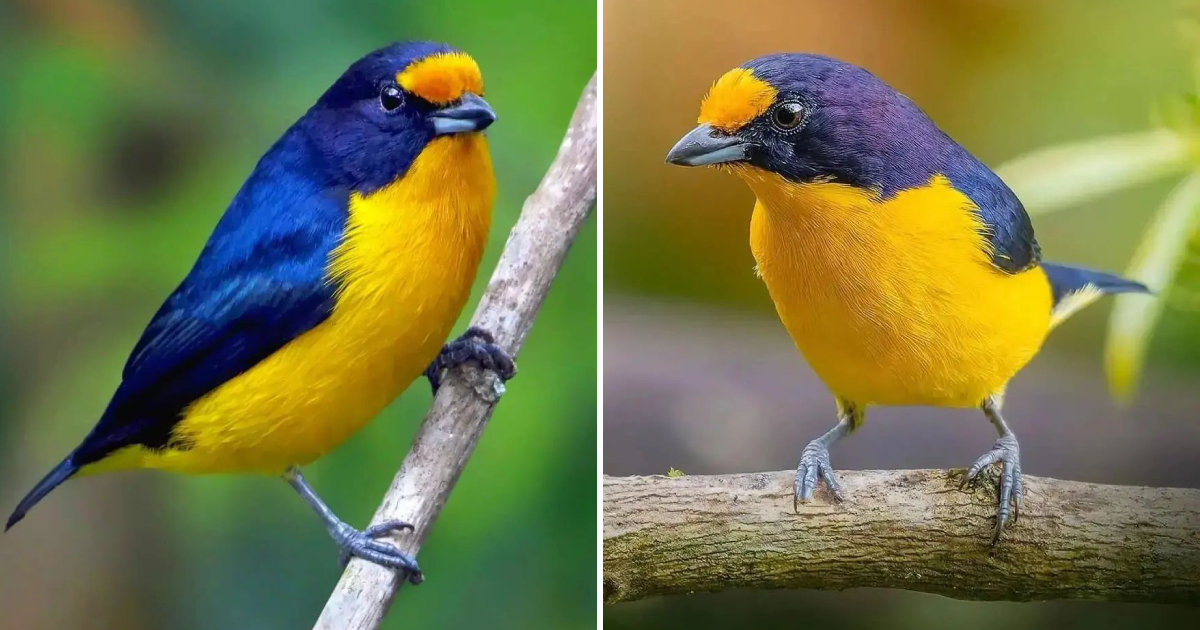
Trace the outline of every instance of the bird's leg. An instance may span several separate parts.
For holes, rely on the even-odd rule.
[[[496,344],[492,333],[479,327],[473,326],[455,340],[444,345],[441,351],[424,373],[428,380],[435,395],[440,387],[444,371],[470,361],[477,361],[482,368],[494,371],[502,381],[507,381],[515,375],[516,368],[512,358]]]
[[[1008,427],[1001,414],[1002,398],[998,395],[987,398],[981,407],[986,416],[996,428],[1000,436],[990,451],[982,456],[968,469],[964,481],[964,486],[973,483],[981,471],[988,466],[998,462],[1002,463],[1001,475],[999,483],[999,496],[997,516],[992,538],[992,546],[997,543],[1010,518],[1015,522],[1023,497],[1023,486],[1018,443],[1016,436]]]
[[[835,499],[843,500],[842,488],[830,463],[828,448],[841,438],[851,432],[861,424],[864,418],[864,413],[861,407],[851,402],[838,398],[838,424],[820,437],[810,442],[804,449],[797,470],[794,485],[794,509],[798,509],[798,504],[810,501],[820,480],[824,479]]]
[[[376,540],[380,536],[396,531],[413,530],[413,525],[400,521],[389,521],[372,526],[364,531],[357,530],[338,518],[316,493],[310,484],[305,480],[297,467],[291,467],[282,476],[312,508],[322,520],[331,536],[341,549],[340,560],[344,567],[352,555],[386,567],[403,570],[411,584],[418,584],[424,579],[414,558],[402,552],[394,545]]]

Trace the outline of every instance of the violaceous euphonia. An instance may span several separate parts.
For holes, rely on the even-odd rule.
[[[1019,444],[1000,412],[1007,382],[1037,353],[1049,331],[1069,315],[1104,294],[1147,291],[1144,285],[1106,273],[1042,261],[1031,221],[1018,198],[995,173],[936,126],[913,102],[865,69],[831,58],[810,54],[776,54],[754,59],[720,77],[703,100],[697,126],[672,148],[666,161],[683,166],[718,165],[740,177],[757,197],[750,224],[750,244],[759,274],[796,346],[836,398],[838,425],[803,448],[794,484],[795,503],[809,501],[822,478],[837,500],[843,493],[830,463],[828,447],[860,426],[870,405],[925,405],[981,409],[1000,434],[993,447],[966,471],[965,482],[972,483],[983,468],[1001,462],[999,504],[992,539],[994,545],[1023,498]]]
[[[6,525],[9,529],[49,492],[69,478],[117,469],[153,468],[195,473],[253,472],[280,475],[313,507],[342,551],[343,561],[351,555],[405,571],[414,584],[422,578],[414,559],[376,537],[412,526],[392,521],[361,532],[338,519],[303,478],[298,468],[335,449],[425,372],[436,391],[443,370],[473,360],[506,379],[513,375],[513,362],[484,330],[472,329],[455,341],[442,346],[469,296],[489,230],[496,182],[484,130],[497,119],[484,98],[480,67],[470,56],[446,45],[407,41],[381,48],[356,61],[262,157],[221,218],[188,275],[154,315],[128,359],[120,384],[92,432],[19,503]]]

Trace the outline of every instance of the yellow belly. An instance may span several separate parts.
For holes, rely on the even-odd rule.
[[[1013,275],[992,266],[980,223],[969,200],[938,176],[923,188],[905,191],[884,202],[849,186],[826,183],[798,185],[752,169],[738,171],[759,196],[751,223],[751,244],[760,274],[794,343],[834,394],[861,404],[976,406],[991,394],[1002,392],[1009,379],[1036,354],[1050,326],[1051,294],[1047,278],[1039,267]]]
[[[342,282],[331,317],[258,364],[189,406],[174,435],[191,448],[153,452],[136,446],[118,452],[84,472],[117,468],[146,467],[195,472],[253,471],[276,474],[291,465],[308,463],[342,443],[407,388],[436,356],[466,301],[485,245],[494,193],[494,178],[485,138],[479,134],[438,138],[426,147],[403,178],[367,197],[352,197],[347,235],[332,257],[329,274]]]

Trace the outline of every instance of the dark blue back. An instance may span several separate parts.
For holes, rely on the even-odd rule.
[[[78,466],[100,458],[117,447],[135,443],[158,449],[167,445],[181,411],[193,401],[252,366],[299,335],[323,321],[332,312],[334,287],[326,280],[325,271],[332,250],[339,242],[346,223],[349,189],[327,185],[329,177],[298,126],[292,129],[262,158],[221,219],[189,274],[153,317],[127,362],[121,383],[103,417],[73,455]]]

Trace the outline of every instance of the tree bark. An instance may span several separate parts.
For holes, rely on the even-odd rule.
[[[1011,600],[1083,599],[1200,604],[1200,490],[1103,485],[1025,476],[1026,495],[1019,518],[993,551],[989,545],[997,492],[994,475],[964,491],[959,488],[963,470],[839,471],[847,501],[832,504],[823,485],[814,501],[793,511],[793,472],[677,477],[606,477],[604,481],[604,599],[609,604],[659,595],[744,588],[804,588],[838,590],[857,587],[900,588],[971,600]]]
[[[573,240],[595,204],[597,169],[597,104],[595,76],[585,88],[557,156],[538,188],[526,201],[471,323],[493,332],[497,343],[514,357],[520,349]],[[371,523],[400,519],[415,525],[415,532],[394,535],[391,540],[405,552],[416,555],[473,451],[504,388],[493,374],[464,365],[447,375],[410,449]],[[352,559],[314,627],[321,630],[364,630],[378,628],[402,582],[396,572],[357,558]]]

